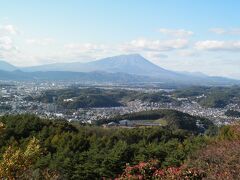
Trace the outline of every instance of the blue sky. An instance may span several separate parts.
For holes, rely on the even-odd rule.
[[[39,1],[35,0],[0,0],[0,58],[16,65],[23,66],[60,62],[68,62],[77,61],[84,62],[115,55],[121,54],[138,53],[155,63],[165,68],[180,71],[200,71],[210,75],[217,75],[238,78],[240,79],[240,61],[239,57],[240,53],[240,14],[239,9],[240,5],[240,1],[232,0],[147,0],[84,0],[43,0]]]

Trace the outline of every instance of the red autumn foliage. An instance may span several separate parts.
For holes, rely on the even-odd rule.
[[[205,175],[203,172],[193,168],[186,169],[186,168],[182,166],[180,167],[170,167],[163,169],[160,168],[160,162],[156,160],[152,160],[148,162],[140,162],[139,164],[132,166],[127,165],[124,171],[124,173],[117,178],[114,179],[117,180],[157,180],[176,179],[202,179]]]
[[[229,180],[236,179],[240,179],[240,125],[237,124],[235,125],[222,128],[218,138],[203,149],[199,150],[195,155],[190,158],[186,164],[186,166],[190,167],[194,167],[200,169],[206,173],[208,179]]]

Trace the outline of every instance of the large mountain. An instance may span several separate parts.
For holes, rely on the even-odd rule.
[[[106,58],[91,62],[85,63],[73,62],[75,63],[59,63],[23,68],[17,68],[22,71],[12,71],[18,69],[15,67],[10,65],[6,66],[7,63],[3,63],[2,70],[5,70],[0,72],[0,79],[39,80],[74,80],[78,81],[111,82],[119,83],[140,82],[153,82],[181,84],[202,85],[227,85],[240,84],[240,81],[235,80],[221,77],[210,77],[206,75],[199,73],[177,72],[167,70],[156,65],[152,63],[143,57],[137,54],[133,54],[131,55],[123,55]]]
[[[9,71],[13,71],[17,69],[16,67],[4,61],[1,61],[0,59],[0,70]]]
[[[112,73],[119,73],[119,72],[123,73],[139,75],[156,76],[160,75],[164,75],[164,76],[168,75],[177,74],[176,73],[164,69],[152,63],[140,55],[138,54],[131,54],[129,55],[123,55],[105,58],[99,60],[86,63],[81,63],[77,62],[71,63],[58,63],[38,66],[32,67],[23,68],[23,71],[63,71],[84,72],[89,72],[100,71]]]

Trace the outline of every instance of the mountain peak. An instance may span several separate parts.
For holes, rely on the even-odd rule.
[[[145,64],[151,65],[149,64],[156,66],[156,65],[152,63],[139,54],[122,54],[124,55],[112,56],[114,57],[109,57],[95,61],[93,62],[98,63],[102,63],[106,64],[105,63],[118,66],[121,65],[125,65],[123,64],[130,65],[136,65],[136,66],[140,64],[144,64],[147,65]],[[92,63],[91,61],[90,63]]]
[[[91,62],[87,63],[82,69],[89,70],[87,71],[99,70],[113,73],[120,72],[130,74],[143,75],[147,75],[149,76],[158,74],[159,76],[159,72],[166,72],[166,70],[158,66],[146,59],[142,56],[139,54],[127,54],[125,55],[121,55],[110,57],[109,57]]]

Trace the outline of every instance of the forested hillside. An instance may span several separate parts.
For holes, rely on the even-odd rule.
[[[235,133],[237,129],[225,128],[218,132],[218,128],[213,126],[202,135],[194,134],[190,131],[181,129],[166,127],[136,128],[132,129],[118,128],[104,128],[97,126],[86,126],[75,123],[69,123],[63,120],[55,120],[41,119],[35,116],[29,115],[20,115],[14,116],[8,115],[0,118],[0,177],[4,179],[100,179],[105,178],[128,179],[167,179],[171,177],[178,179],[181,177],[197,179],[201,179],[208,176],[217,177],[216,163],[224,163],[228,168],[233,167],[240,168],[236,163],[239,159],[236,153],[238,153],[234,144],[239,145],[237,140],[240,136]],[[225,147],[229,142],[233,149],[227,154],[220,156],[227,150]],[[217,148],[217,161],[211,159],[214,155],[214,148]],[[214,171],[208,171],[206,162],[213,163],[209,165]],[[227,166],[227,158],[232,157],[231,165]],[[233,175],[231,169],[226,169],[229,176]],[[240,174],[234,174],[235,177]],[[199,159],[198,155],[203,158]]]
[[[55,90],[49,90],[42,92],[40,96],[34,97],[30,97],[32,96],[27,97],[27,100],[34,101],[38,101],[46,103],[56,103],[57,105],[66,109],[90,108],[93,107],[115,107],[120,106],[127,102],[135,100],[139,100],[149,102],[174,103],[178,103],[177,101],[165,95],[167,93],[163,92],[147,93],[135,91],[128,90],[114,89],[110,89],[88,88],[82,88],[82,89],[75,87],[70,87],[70,88]]]
[[[175,129],[179,129],[186,130],[195,134],[202,133],[210,127],[214,125],[213,124],[209,119],[201,117],[197,117],[189,115],[189,114],[177,111],[175,110],[163,109],[161,110],[154,110],[137,112],[123,115],[118,115],[112,118],[106,120],[102,120],[96,121],[96,124],[100,125],[109,122],[118,122],[121,120],[127,120],[125,119],[132,121],[137,120],[141,121],[148,120],[164,120],[166,128]]]

